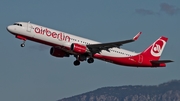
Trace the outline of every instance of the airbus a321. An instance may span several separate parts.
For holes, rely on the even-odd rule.
[[[146,49],[144,51],[137,53],[127,50],[121,48],[120,46],[137,40],[141,34],[141,32],[140,32],[131,39],[127,40],[120,41],[114,42],[102,43],[84,38],[53,29],[42,26],[28,22],[17,22],[12,25],[7,26],[7,30],[17,38],[23,41],[22,45],[21,43],[21,47],[25,47],[25,41],[28,40],[34,41],[40,43],[51,46],[50,53],[51,55],[59,58],[68,57],[72,55],[77,59],[74,61],[74,65],[76,66],[80,65],[80,62],[85,61],[89,63],[93,63],[94,59],[98,59],[112,63],[120,65],[136,67],[165,67],[167,62],[168,63],[173,61],[169,60],[159,60],[165,46],[168,40],[168,38],[164,36],[162,36],[159,38]]]

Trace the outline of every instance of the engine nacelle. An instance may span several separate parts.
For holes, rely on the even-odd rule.
[[[76,53],[81,54],[87,53],[88,52],[88,48],[84,45],[79,44],[75,43],[74,42],[71,46],[71,50]]]
[[[50,50],[50,54],[53,56],[58,57],[62,57],[60,58],[65,57],[69,57],[69,54],[62,50],[58,48],[54,47],[53,46]]]

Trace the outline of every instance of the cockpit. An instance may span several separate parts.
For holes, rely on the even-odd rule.
[[[23,25],[19,23],[14,23],[13,25],[21,26]]]

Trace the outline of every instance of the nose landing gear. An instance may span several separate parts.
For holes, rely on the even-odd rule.
[[[21,47],[24,47],[25,45],[26,44],[21,44]]]
[[[19,46],[24,47],[25,47],[25,39],[21,45]]]
[[[26,38],[22,36],[18,35],[16,35],[16,39],[17,38],[21,40],[23,40],[23,43],[19,46],[23,47],[25,46],[25,44]]]

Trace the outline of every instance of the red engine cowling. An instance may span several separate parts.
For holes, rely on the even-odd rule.
[[[88,49],[85,45],[81,45],[76,43],[73,43],[71,46],[71,50],[76,53],[81,54],[82,54],[86,53]]]
[[[69,57],[69,54],[58,48],[54,47],[53,46],[50,50],[50,54],[53,56],[58,57],[62,57],[60,58],[65,57]]]

